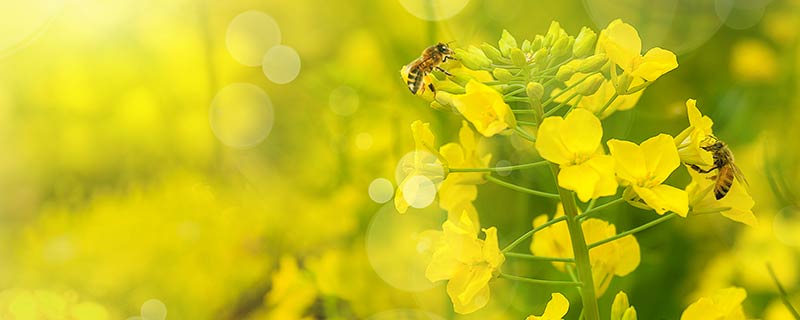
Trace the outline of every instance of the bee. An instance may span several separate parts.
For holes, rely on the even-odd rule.
[[[421,88],[424,92],[424,77],[434,70],[440,71],[449,76],[453,75],[440,67],[439,65],[449,60],[456,60],[454,56],[454,51],[446,44],[441,42],[429,47],[424,50],[419,58],[404,67],[404,71],[408,71],[405,76],[410,92],[416,94]],[[429,83],[428,86],[435,95],[435,89],[432,83]]]
[[[715,198],[719,200],[726,196],[732,186],[734,178],[747,187],[747,182],[744,176],[738,167],[734,164],[734,157],[726,143],[713,136],[709,136],[706,140],[710,140],[706,146],[701,146],[702,149],[712,153],[713,161],[713,166],[709,169],[705,170],[694,164],[688,165],[696,171],[704,174],[709,173],[714,170],[718,170],[717,175],[710,179],[715,179],[714,192]]]

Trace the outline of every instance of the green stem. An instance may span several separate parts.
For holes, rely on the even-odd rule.
[[[553,199],[558,199],[559,195],[557,194],[549,193],[531,189],[516,185],[496,178],[492,176],[488,176],[485,178],[489,181],[501,186],[506,187],[513,190],[529,194]]]
[[[566,220],[566,216],[561,216],[548,221],[541,225],[536,227],[519,237],[503,249],[502,248],[501,252],[506,253],[508,252],[521,243],[530,237],[537,232],[549,226],[558,222]]]
[[[522,87],[522,88],[512,91],[508,93],[504,94],[504,98],[511,97],[517,94],[518,93],[523,92],[527,89],[524,87]]]
[[[780,294],[781,299],[783,303],[792,315],[796,320],[800,320],[800,313],[794,308],[789,299],[787,293],[779,281],[773,269],[770,264],[767,264],[767,268],[769,273],[775,284]]]
[[[535,261],[563,262],[573,262],[576,261],[572,258],[553,257],[549,257],[537,256],[529,254],[521,253],[508,252],[503,254],[507,257],[523,259]]]
[[[556,99],[579,85],[584,81],[590,77],[591,75],[588,76],[583,78],[561,91],[556,95],[552,96],[542,103],[543,106],[546,106],[551,103]]]
[[[501,272],[498,277],[516,281],[534,284],[543,285],[571,286],[581,286],[582,284],[581,282],[565,281],[553,280],[549,280],[535,279],[517,276],[504,273]]]
[[[506,97],[503,99],[507,102],[528,102],[529,104],[530,100],[527,98],[522,97],[518,97],[514,96],[516,97]]]
[[[539,124],[535,122],[533,122],[517,120],[517,124],[529,126],[536,127],[538,127]]]
[[[588,212],[592,210],[595,206],[598,198],[593,198],[589,203],[584,211],[584,212]]]
[[[549,163],[545,160],[541,161],[516,165],[498,167],[488,168],[450,168],[447,170],[451,173],[468,172],[501,172],[517,170],[532,168],[543,166]]]
[[[580,94],[576,92],[572,95],[566,100],[560,103],[560,104],[544,113],[543,117],[547,117],[553,114],[562,108],[573,99]]]
[[[605,104],[596,115],[601,116],[604,112],[619,95],[616,91],[612,96]]]
[[[536,138],[532,136],[526,131],[520,127],[518,126],[514,128],[514,131],[518,133],[521,137],[531,142],[535,142],[536,140]]]
[[[603,209],[619,203],[626,201],[622,198],[618,198],[602,205],[592,208],[594,202],[590,203],[589,208],[588,210],[578,216],[578,218],[582,220],[587,218],[590,214],[596,213]]]
[[[531,114],[535,113],[534,110],[512,110],[513,113],[518,114]]]
[[[670,219],[678,215],[671,211],[670,213],[636,228],[623,232],[609,238],[602,240],[596,242],[588,245],[588,248],[591,249],[604,244],[621,238],[626,236],[631,235],[650,228]]]
[[[589,248],[587,248],[585,239],[580,222],[577,218],[578,210],[576,202],[571,191],[558,186],[558,190],[565,214],[573,251],[576,263],[578,278],[583,284],[581,293],[584,315],[587,320],[599,320],[599,310],[596,298],[591,264],[589,258]],[[551,170],[554,177],[558,176],[559,167],[555,164],[551,164]]]

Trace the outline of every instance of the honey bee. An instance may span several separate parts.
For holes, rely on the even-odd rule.
[[[449,59],[455,61],[454,52],[447,44],[441,42],[425,49],[420,57],[403,68],[408,73],[405,77],[410,91],[415,95],[421,88],[424,92],[424,77],[434,70],[440,71],[449,76],[453,75],[438,66]],[[432,83],[429,83],[428,86],[435,95],[435,89]]]
[[[734,178],[738,180],[742,185],[747,186],[747,182],[744,176],[740,170],[735,164],[733,155],[726,143],[713,136],[709,136],[706,140],[710,140],[706,146],[700,146],[704,150],[712,153],[713,161],[713,166],[709,169],[705,170],[694,164],[688,165],[693,169],[700,173],[708,173],[714,170],[718,170],[717,175],[710,179],[715,179],[714,190],[715,199],[719,200],[726,196],[732,186]]]

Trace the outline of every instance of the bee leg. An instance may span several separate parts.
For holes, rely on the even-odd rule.
[[[448,55],[446,55],[445,57],[444,55],[443,62],[447,62],[448,58],[450,60],[458,60],[458,59],[452,56]]]
[[[698,166],[694,164],[689,164],[690,167],[696,171],[700,173],[705,174],[710,172],[719,168],[715,166],[707,170],[704,170]]]
[[[440,67],[436,66],[435,68],[439,71],[440,71],[447,75],[448,76],[453,76],[452,74],[445,70]]]
[[[435,97],[436,91],[436,90],[432,83],[430,83],[429,82],[428,87],[434,95]]]

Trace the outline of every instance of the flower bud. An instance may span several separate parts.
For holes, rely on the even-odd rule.
[[[626,310],[621,319],[622,320],[637,320],[637,313],[635,309],[636,308],[631,307]]]
[[[611,311],[610,320],[621,320],[623,315],[628,308],[629,304],[628,297],[624,291],[620,291],[615,297],[612,303]]]
[[[578,35],[575,39],[575,43],[573,47],[573,56],[581,58],[587,56],[594,52],[595,43],[597,38],[596,33],[589,28],[583,27]]]
[[[582,82],[577,88],[576,92],[584,96],[590,96],[597,92],[597,91],[605,80],[605,78],[600,74],[594,74]]]
[[[526,65],[527,61],[525,55],[521,49],[517,48],[512,48],[510,52],[510,56],[512,63],[516,66],[522,67]]]
[[[535,52],[544,46],[544,37],[541,35],[536,35],[534,38],[533,42],[531,44],[530,52]]]
[[[582,60],[582,62],[577,66],[577,71],[583,73],[592,73],[600,71],[606,63],[607,61],[605,54],[597,54]]]
[[[562,32],[565,33],[557,21],[552,21],[547,33],[545,36],[544,46],[548,47],[553,45],[557,41],[561,38]]]
[[[567,54],[571,52],[570,42],[573,41],[570,36],[565,36],[560,38],[556,41],[551,49],[551,53],[552,57],[560,57]]]
[[[527,84],[526,89],[526,93],[528,97],[532,100],[540,100],[542,97],[544,93],[544,89],[543,85],[537,82],[531,82]]]
[[[456,58],[465,66],[470,69],[476,70],[485,69],[491,67],[492,61],[478,48],[474,46],[470,46],[467,51],[458,48],[454,49]]]
[[[492,73],[495,79],[496,79],[502,82],[506,82],[510,81],[513,77],[513,75],[506,69],[499,68],[495,68]]]
[[[549,51],[547,48],[543,47],[538,50],[533,54],[532,59],[532,60],[535,64],[542,65],[546,62],[548,57]]]
[[[619,75],[617,76],[616,91],[618,94],[623,95],[629,94],[628,89],[633,79],[627,72],[626,72]],[[613,69],[617,66],[612,66]]]
[[[568,63],[560,67],[556,73],[555,78],[556,80],[561,82],[565,82],[571,78],[575,73],[577,70],[572,65]]]
[[[487,57],[493,61],[498,62],[502,60],[501,51],[496,48],[485,42],[481,44],[480,48],[484,53]]]
[[[531,52],[531,46],[532,44],[530,40],[526,39],[522,42],[521,49],[524,52]]]
[[[504,57],[509,57],[512,48],[517,48],[517,41],[508,31],[504,29],[501,37],[498,43],[500,51]]]

